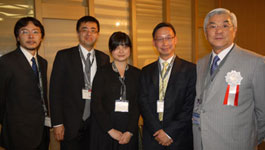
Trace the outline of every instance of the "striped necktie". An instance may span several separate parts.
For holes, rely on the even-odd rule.
[[[165,77],[168,66],[168,62],[164,62],[162,63],[163,67],[163,68],[161,72],[161,75],[159,87],[159,101],[162,101],[160,102],[164,101],[165,94],[167,85],[167,82]],[[159,120],[162,121],[163,121],[163,114],[161,111],[159,114]]]
[[[217,62],[221,59],[216,55],[213,60],[211,67],[210,74],[211,75],[214,73],[218,66]]]

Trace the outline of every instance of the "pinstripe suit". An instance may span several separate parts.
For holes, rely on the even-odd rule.
[[[193,122],[194,146],[194,150],[254,150],[256,145],[265,137],[265,68],[264,57],[258,55],[243,49],[236,45],[223,61],[223,64],[216,71],[214,78],[211,77],[209,72],[211,55],[208,55],[198,61],[197,68],[197,72],[196,97],[194,107],[194,113],[200,114],[199,124]],[[228,106],[223,104],[227,87],[227,83],[225,79],[226,74],[233,70],[239,72],[243,78],[240,85],[239,89],[238,106]]]

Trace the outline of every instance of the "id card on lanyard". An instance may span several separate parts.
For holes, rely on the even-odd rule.
[[[90,60],[89,61],[90,63],[87,62],[80,47],[79,46],[79,50],[81,59],[85,66],[86,67],[84,68],[89,67],[88,70],[89,68],[89,74],[86,73],[86,70],[83,70],[84,74],[85,86],[86,87],[82,89],[82,99],[86,100],[91,99],[92,86],[91,79],[91,68],[93,64],[94,60],[94,56],[91,63]],[[90,59],[91,58],[86,58],[89,59]]]
[[[114,111],[117,112],[129,112],[129,102],[130,101],[126,100],[126,91],[125,76],[123,77],[119,76],[119,80],[121,84],[120,93],[120,99],[116,100],[115,101],[115,107]],[[114,71],[117,72],[118,72],[117,68],[116,67],[114,62],[113,61],[112,66]]]
[[[166,78],[169,73],[170,70],[173,65],[173,63],[175,59],[176,56],[174,55],[172,59],[169,64],[169,66],[168,66],[166,71],[163,77],[162,74],[162,70],[160,64],[161,63],[158,63],[159,73],[159,75],[162,81],[162,96],[160,98],[162,99],[157,100],[157,113],[163,113],[164,111],[164,104],[165,90],[163,90],[167,87],[164,87],[164,83]]]
[[[129,102],[126,100],[116,100],[115,103],[115,110],[113,111],[118,112],[129,112],[129,108],[128,110],[129,106]]]
[[[42,102],[43,110],[44,108],[45,118],[44,125],[48,127],[51,127],[51,121],[49,116],[48,115],[48,110],[45,104],[44,96],[43,87],[42,77],[41,72],[39,68],[40,66],[37,60],[38,69],[38,73],[39,79],[38,87],[40,90],[40,91]]]
[[[93,90],[89,89],[82,89],[82,99],[91,99],[91,91]]]

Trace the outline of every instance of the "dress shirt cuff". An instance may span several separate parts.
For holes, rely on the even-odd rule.
[[[167,133],[166,134],[169,139],[172,139]]]
[[[133,135],[133,133],[132,133],[128,131],[127,131],[132,137]]]
[[[52,126],[55,127],[63,126],[63,124],[59,124],[57,125]]]

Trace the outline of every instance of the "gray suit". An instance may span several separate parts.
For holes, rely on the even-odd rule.
[[[194,106],[193,121],[194,147],[195,150],[254,150],[256,145],[261,142],[265,135],[265,61],[264,57],[243,49],[235,45],[231,52],[224,58],[212,78],[209,72],[211,57],[211,53],[198,61],[197,68],[197,72],[196,97]],[[225,79],[226,74],[233,70],[239,72],[243,78],[239,87],[238,106],[229,106],[223,104],[228,84]],[[200,115],[196,121],[196,116]]]

